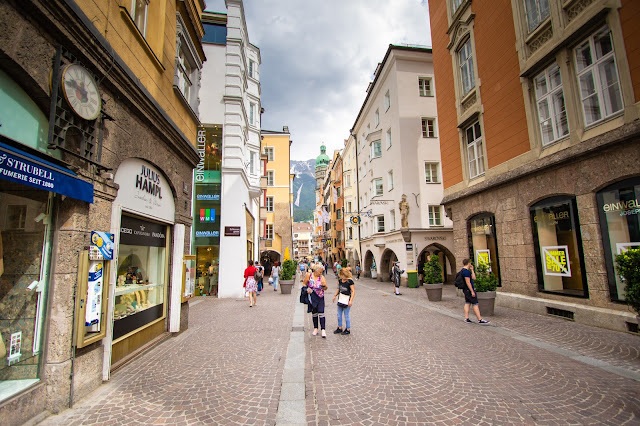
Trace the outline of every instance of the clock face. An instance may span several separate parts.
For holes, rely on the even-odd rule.
[[[75,64],[70,64],[64,70],[62,76],[62,86],[64,94],[68,104],[77,115],[86,120],[92,120],[97,118],[100,112],[101,106],[101,98],[95,81],[89,72],[82,66]]]

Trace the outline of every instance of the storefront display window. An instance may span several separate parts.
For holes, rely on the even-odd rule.
[[[495,227],[495,216],[491,214],[480,214],[471,218],[468,222],[468,235],[469,241],[470,259],[473,259],[477,268],[481,263],[486,266],[488,271],[493,273],[497,278],[500,284],[500,274],[498,258],[496,230]]]
[[[197,267],[196,272],[196,291],[195,295],[200,295],[207,294],[211,296],[217,296],[218,286],[219,246],[214,246],[210,247],[196,247],[196,263]]]
[[[597,195],[600,223],[606,262],[611,301],[625,301],[624,286],[615,272],[615,256],[630,248],[640,248],[640,207],[639,203],[640,195],[640,178],[633,178],[614,184],[600,191]]]
[[[0,401],[39,381],[40,374],[41,332],[46,298],[47,254],[49,245],[46,243],[48,222],[47,216],[50,193],[4,180],[0,180],[0,379]]]
[[[123,215],[121,223],[119,258],[115,296],[113,339],[117,339],[154,321],[165,316],[165,297],[167,278],[167,227],[161,224]]]
[[[530,211],[537,265],[537,271],[540,291],[557,293],[580,297],[588,297],[586,278],[584,274],[584,262],[576,203],[574,197],[554,197],[542,201],[531,207]]]

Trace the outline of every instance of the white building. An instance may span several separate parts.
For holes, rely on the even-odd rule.
[[[357,188],[358,177],[357,174],[356,145],[354,136],[350,136],[345,142],[345,146],[343,150],[343,180],[342,184],[344,196],[344,228],[345,250],[346,257],[355,272],[355,267],[358,263],[362,264],[362,260],[359,243],[359,232],[360,228],[356,222],[360,216],[359,212]],[[351,218],[354,218],[354,223],[351,222]]]
[[[293,244],[294,258],[302,260],[311,259],[313,258],[313,247],[312,240],[313,226],[311,223],[301,222],[294,222],[292,226],[293,238]]]
[[[219,262],[217,296],[222,297],[243,297],[242,279],[238,279],[247,265],[247,261],[258,259],[258,241],[260,181],[260,84],[259,79],[260,49],[249,42],[242,0],[226,0],[226,38],[223,43],[202,43],[207,59],[203,69],[202,80],[200,118],[202,123],[222,126],[222,163],[220,169],[221,201],[219,220]],[[204,14],[203,22],[221,20],[220,14]]]
[[[374,81],[368,86],[366,98],[351,130],[352,138],[356,145],[359,204],[361,212],[360,242],[365,277],[372,274],[382,281],[388,281],[393,261],[398,260],[402,269],[416,272],[419,262],[423,263],[427,255],[438,254],[449,279],[456,274],[450,268],[454,264],[452,222],[446,218],[442,207],[443,187],[441,182],[440,151],[437,127],[437,114],[431,49],[426,48],[390,45],[383,60],[376,69]],[[403,211],[406,211],[406,223],[403,225]]]

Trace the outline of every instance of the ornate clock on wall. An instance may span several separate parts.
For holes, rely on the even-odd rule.
[[[91,121],[95,119],[99,116],[101,109],[101,100],[97,85],[91,73],[85,68],[78,64],[70,64],[63,69],[62,74],[62,89],[65,98],[74,113],[83,119]]]

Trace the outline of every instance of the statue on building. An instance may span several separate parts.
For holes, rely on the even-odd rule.
[[[409,205],[406,199],[406,195],[404,193],[402,196],[402,200],[399,204],[399,208],[401,216],[401,227],[404,228],[408,228]]]

